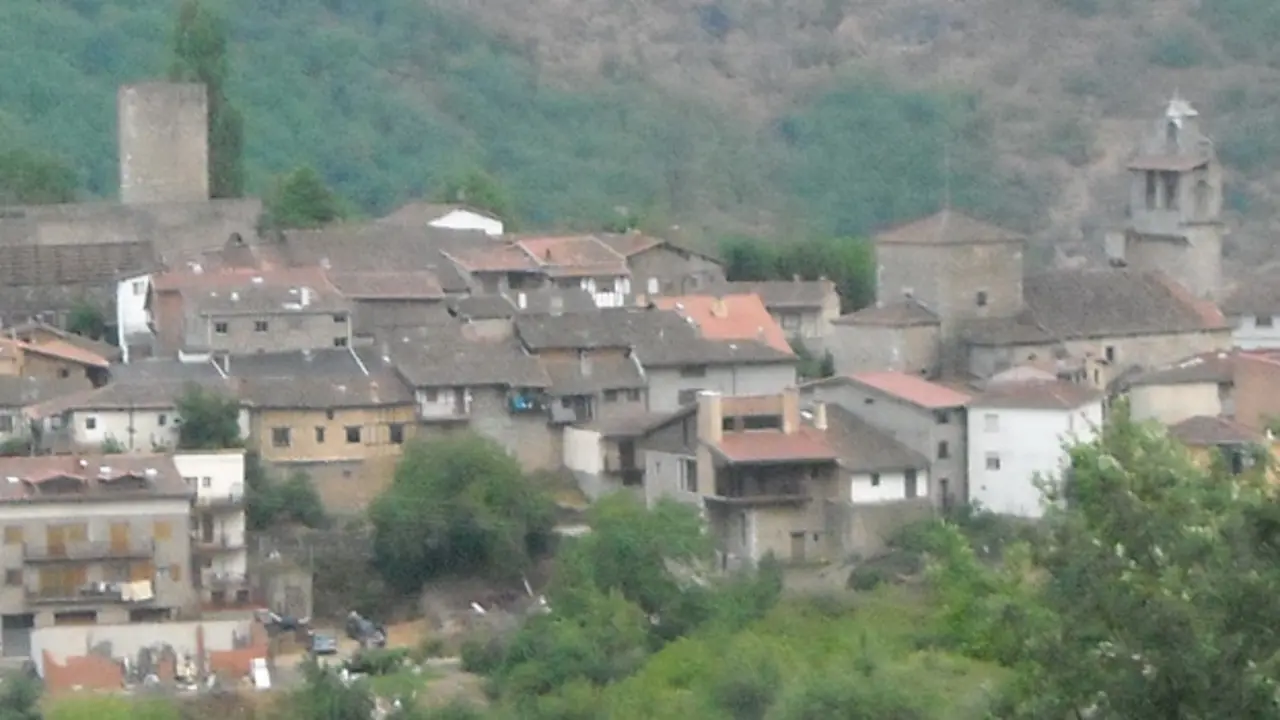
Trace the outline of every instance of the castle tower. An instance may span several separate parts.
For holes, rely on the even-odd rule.
[[[1124,263],[1137,269],[1163,272],[1200,297],[1213,298],[1220,292],[1222,248],[1225,230],[1221,217],[1223,194],[1223,173],[1211,140],[1201,131],[1198,112],[1186,101],[1174,94],[1163,113],[1140,139],[1134,157],[1129,163],[1130,185],[1128,208],[1129,221],[1122,238],[1114,238],[1109,242],[1111,255],[1122,257]]]
[[[126,204],[173,202],[200,202],[209,200],[208,104],[205,86],[201,84],[155,82],[122,86],[118,93],[118,122],[120,181],[120,201]]]

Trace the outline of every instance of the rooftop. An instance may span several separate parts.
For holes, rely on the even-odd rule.
[[[840,316],[832,324],[891,327],[935,326],[940,323],[938,316],[914,298],[905,298],[899,301],[882,305],[874,305]]]
[[[0,408],[22,408],[83,392],[83,386],[79,380],[48,380],[43,378],[7,375],[0,375]]]
[[[551,237],[528,237],[517,239],[516,244],[538,263],[548,274],[559,277],[613,275],[628,275],[629,271],[624,257],[594,236],[579,236]]]
[[[444,298],[444,291],[435,272],[430,270],[417,270],[415,271],[329,271],[328,278],[333,286],[345,297],[356,300],[429,300]]]
[[[547,387],[550,381],[546,373],[535,357],[528,354],[513,338],[487,339],[473,337],[455,325],[433,328],[429,338],[423,339],[403,339],[387,343],[386,352],[405,381],[415,387],[466,387],[489,386],[522,387]]]
[[[608,355],[602,357],[580,360],[550,361],[543,362],[543,366],[550,380],[549,392],[554,396],[585,395],[607,390],[630,389],[639,389],[647,387],[647,381],[636,359],[631,356]]]
[[[1025,239],[1022,234],[981,221],[954,210],[946,209],[927,217],[908,222],[883,231],[874,236],[875,244],[924,244],[928,245],[1020,242]]]
[[[839,456],[841,465],[850,471],[862,473],[889,471],[899,471],[910,468],[922,470],[929,468],[930,462],[928,458],[908,448],[880,429],[862,420],[846,409],[834,403],[826,403],[826,410],[828,427],[826,435],[829,443]]]
[[[838,454],[828,441],[825,433],[809,426],[802,426],[793,433],[787,434],[779,430],[748,430],[722,433],[722,439],[712,447],[725,461],[734,464],[776,464],[796,462],[821,462],[838,460]]]
[[[1201,383],[1227,383],[1234,379],[1235,364],[1238,353],[1234,351],[1212,351],[1191,356],[1171,364],[1142,373],[1128,382],[1128,386],[1190,384]]]
[[[334,314],[348,311],[350,306],[346,299],[326,281],[320,285],[293,285],[251,284],[234,289],[206,290],[183,290],[182,295],[188,311],[199,315],[214,316],[304,314]]]
[[[970,408],[998,408],[1040,410],[1071,410],[1101,400],[1103,395],[1100,391],[1083,385],[1055,379],[1026,379],[1001,382],[990,382],[972,402]]]
[[[795,279],[774,281],[743,281],[727,282],[713,287],[712,291],[728,294],[757,294],[767,308],[798,308],[807,309],[823,307],[831,293],[835,292],[835,284],[826,279],[812,280]]]
[[[940,409],[962,407],[970,403],[973,397],[957,390],[924,379],[913,375],[892,371],[861,372],[848,377],[853,381],[873,389],[883,394],[926,409]]]
[[[1229,418],[1218,416],[1194,416],[1169,427],[1169,434],[1184,444],[1193,447],[1205,447],[1249,444],[1262,442],[1263,438],[1260,434]]]
[[[26,342],[0,337],[0,349],[6,346],[20,350],[25,353],[39,355],[85,366],[106,369],[110,364],[108,358],[89,349],[62,339],[44,341],[37,343]]]
[[[249,378],[238,381],[240,398],[248,404],[258,408],[319,409],[359,408],[413,403],[413,393],[398,376],[388,371],[374,372],[367,376],[357,370],[346,377],[295,377],[286,382],[270,378]]]
[[[695,327],[704,339],[725,341],[738,340],[757,340],[782,353],[794,354],[784,331],[769,313],[759,296],[753,294],[719,295],[693,295],[653,298],[652,303],[661,310],[673,311],[680,316],[693,321]]]
[[[0,458],[0,502],[11,503],[57,502],[93,500],[135,500],[141,495],[164,497],[190,496],[195,490],[189,488],[175,467],[171,456],[156,455],[113,454],[109,455],[60,455]]]

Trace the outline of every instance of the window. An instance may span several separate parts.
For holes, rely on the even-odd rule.
[[[426,402],[430,403],[434,403],[438,402],[439,393],[437,389],[433,388],[429,388],[422,391]]]
[[[1258,327],[1269,328],[1273,326],[1273,316],[1268,315],[1264,316],[1260,315],[1255,317],[1255,326]]]
[[[96,421],[96,417],[89,417],[85,419],[85,430],[95,430],[97,425]]]
[[[269,326],[268,322],[264,320],[255,320],[254,323],[254,328],[255,332],[262,333],[268,332]]]
[[[937,447],[937,459],[945,459],[949,458],[949,446],[947,441],[939,441]]]
[[[918,493],[917,482],[917,471],[913,469],[905,470],[904,477],[904,496],[909,499],[917,497]]]
[[[335,416],[335,413],[333,409],[326,409],[326,418],[329,420],[333,420]]]
[[[58,373],[59,378],[65,379],[70,377],[70,370],[66,368],[59,368]]]
[[[361,426],[347,426],[345,429],[346,439],[347,443],[352,444],[357,444],[361,442]]]
[[[272,429],[272,445],[278,448],[289,447],[291,444],[291,429],[287,427],[276,427]]]
[[[347,316],[344,314],[334,314],[333,319],[335,323],[347,323]]]
[[[937,424],[948,424],[950,419],[950,415],[949,411],[945,410],[935,411],[935,419]]]
[[[624,391],[625,399],[630,402],[637,402],[641,400],[641,389],[629,389]]]
[[[399,445],[404,443],[404,425],[400,423],[393,423],[389,425],[389,438],[391,443]]]
[[[999,416],[994,413],[986,413],[984,416],[984,428],[986,432],[999,432]]]
[[[345,337],[335,337],[333,340],[333,346],[337,348],[343,348],[348,346],[348,339]]]
[[[988,302],[988,295],[986,291],[977,291],[975,300],[977,307],[985,307]]]
[[[871,487],[879,487],[881,483],[881,477],[879,473],[872,473],[870,477]]]
[[[170,540],[172,537],[172,524],[167,521],[155,521],[153,528],[153,536],[155,540]]]
[[[136,296],[140,296],[144,294],[146,290],[146,282],[143,280],[136,280],[131,283],[133,295]]]
[[[321,426],[316,426],[314,429],[315,433],[314,436],[316,444],[324,444],[325,440],[325,427]]]
[[[163,413],[159,413],[157,417],[157,425],[161,427],[166,426],[167,422],[167,415]]]
[[[226,335],[228,332],[228,322],[214,322],[214,332],[219,335]]]
[[[5,572],[5,585],[11,587],[19,587],[24,584],[23,573],[22,569],[7,569]]]
[[[1115,346],[1106,346],[1104,350],[1104,354],[1105,358],[1108,363],[1115,363],[1117,355]]]
[[[985,459],[986,470],[997,471],[1001,469],[1001,461],[999,455],[996,453],[987,453]]]
[[[1167,209],[1174,210],[1179,209],[1179,187],[1180,175],[1176,172],[1164,172],[1163,179],[1165,195],[1165,205]]]
[[[659,283],[659,279],[655,277],[649,277],[647,283],[647,292],[651,295],[656,295],[660,293]]]
[[[5,526],[4,531],[4,545],[21,545],[23,542],[23,527],[14,525],[16,526]]]
[[[1147,209],[1155,209],[1157,206],[1157,198],[1158,194],[1157,183],[1157,173],[1154,171],[1147,171],[1145,179],[1145,200]]]
[[[742,426],[744,430],[780,430],[782,427],[782,417],[774,415],[756,415],[742,417]]]
[[[708,368],[704,365],[689,365],[681,367],[680,372],[681,377],[705,377]]]
[[[212,477],[206,476],[201,479],[201,486],[207,489],[212,487]]]
[[[679,405],[686,406],[697,402],[698,394],[703,391],[700,389],[679,390],[677,401]]]
[[[604,400],[607,402],[613,403],[618,401],[618,391],[611,389],[604,392]]]
[[[798,330],[801,325],[801,319],[799,315],[791,314],[782,314],[780,317],[780,324],[784,330]]]
[[[13,431],[14,427],[14,420],[12,416],[4,415],[0,417],[0,432],[9,433]]]
[[[680,460],[680,489],[686,492],[697,493],[697,464],[695,459],[689,458]]]

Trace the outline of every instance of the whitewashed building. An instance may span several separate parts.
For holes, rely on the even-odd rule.
[[[203,601],[216,605],[248,601],[247,559],[245,505],[245,455],[242,449],[178,453],[173,456],[175,466],[195,494],[191,535],[191,546],[198,563],[198,586]]]

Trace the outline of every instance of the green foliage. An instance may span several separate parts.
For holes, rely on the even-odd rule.
[[[490,213],[503,221],[508,230],[514,229],[513,205],[507,191],[495,177],[482,170],[472,169],[448,180],[439,194],[439,200],[446,203],[457,203]]]
[[[8,673],[0,681],[0,720],[40,720],[41,716],[38,705],[42,689],[38,679],[26,673]]]
[[[1180,26],[1163,30],[1148,40],[1147,56],[1150,63],[1163,67],[1174,69],[1188,69],[1202,64],[1206,61],[1207,52],[1196,33],[1190,27]]]
[[[771,720],[924,720],[929,717],[918,698],[905,689],[881,682],[878,678],[860,677],[844,672],[829,672],[807,680],[782,702],[777,711],[768,715]]]
[[[820,356],[816,356],[810,351],[801,338],[796,337],[789,339],[789,344],[799,359],[797,370],[799,377],[804,381],[828,378],[835,374],[834,363],[834,357],[830,351],[826,351]]]
[[[350,672],[377,676],[395,673],[403,667],[409,655],[409,651],[404,648],[373,648],[360,650],[351,658],[347,661],[346,666]]]
[[[127,451],[122,442],[113,437],[107,437],[102,443],[100,447],[100,452],[105,455],[118,454],[122,454]]]
[[[782,684],[782,674],[772,647],[750,632],[745,632],[735,637],[729,652],[724,657],[725,662],[713,671],[710,682],[710,691],[713,702],[737,720],[763,720],[776,699]]]
[[[372,504],[369,516],[374,528],[374,562],[392,587],[409,593],[418,589],[425,581],[444,574],[486,572],[507,576],[526,567],[532,553],[545,543],[554,518],[551,500],[525,480],[517,461],[492,441],[471,433],[454,435],[435,441],[410,443],[397,466],[391,486]]]
[[[1198,17],[1216,31],[1226,51],[1238,59],[1253,61],[1274,67],[1280,65],[1280,53],[1274,40],[1280,33],[1280,6],[1265,0],[1217,0],[1199,4],[1196,11]]]
[[[90,694],[63,696],[50,703],[44,714],[44,720],[180,720],[181,715],[176,705],[169,701],[157,698],[144,698]],[[0,709],[0,718],[4,718],[4,710]],[[38,714],[30,717],[38,718]]]
[[[34,454],[35,446],[30,438],[12,437],[0,442],[0,457],[20,457]]]
[[[246,505],[246,521],[248,529],[255,531],[263,531],[291,524],[312,528],[323,528],[328,526],[329,522],[323,503],[310,478],[304,471],[296,470],[282,481],[266,468],[256,452],[248,452],[245,457]]]
[[[1096,138],[1091,126],[1082,122],[1077,118],[1062,118],[1049,125],[1044,143],[1044,150],[1061,157],[1074,167],[1081,167],[1090,163],[1094,156]]]
[[[47,204],[71,202],[75,200],[79,183],[74,171],[59,158],[26,148],[15,148],[0,151],[0,204]]]
[[[316,227],[342,219],[346,213],[341,200],[326,186],[324,181],[312,167],[304,166],[294,170],[279,180],[267,200],[268,224],[273,227],[283,229]]]
[[[68,314],[66,329],[72,333],[96,340],[100,340],[106,335],[107,325],[106,317],[101,309],[83,300],[77,300]]]
[[[226,96],[226,84],[228,77],[228,33],[224,21],[201,0],[186,0],[180,8],[172,39],[173,60],[169,73],[170,80],[203,83],[206,88],[208,104],[208,133],[210,193],[213,198],[234,198],[244,194],[245,176],[243,164],[244,138],[243,118]]]
[[[242,447],[239,424],[239,403],[234,397],[214,391],[193,383],[188,385],[175,404],[180,421],[178,447],[184,450],[213,450]]]
[[[841,297],[843,311],[852,311],[870,304],[875,298],[875,271],[874,248],[870,242],[848,238],[819,238],[780,244],[767,242],[757,238],[735,236],[724,239],[719,252],[724,262],[727,278],[731,281],[789,280],[796,276],[809,281],[824,277],[834,282]]]
[[[334,668],[318,666],[313,660],[308,660],[302,667],[305,682],[283,700],[290,720],[368,720],[373,714],[375,702],[365,681],[345,685]]]

